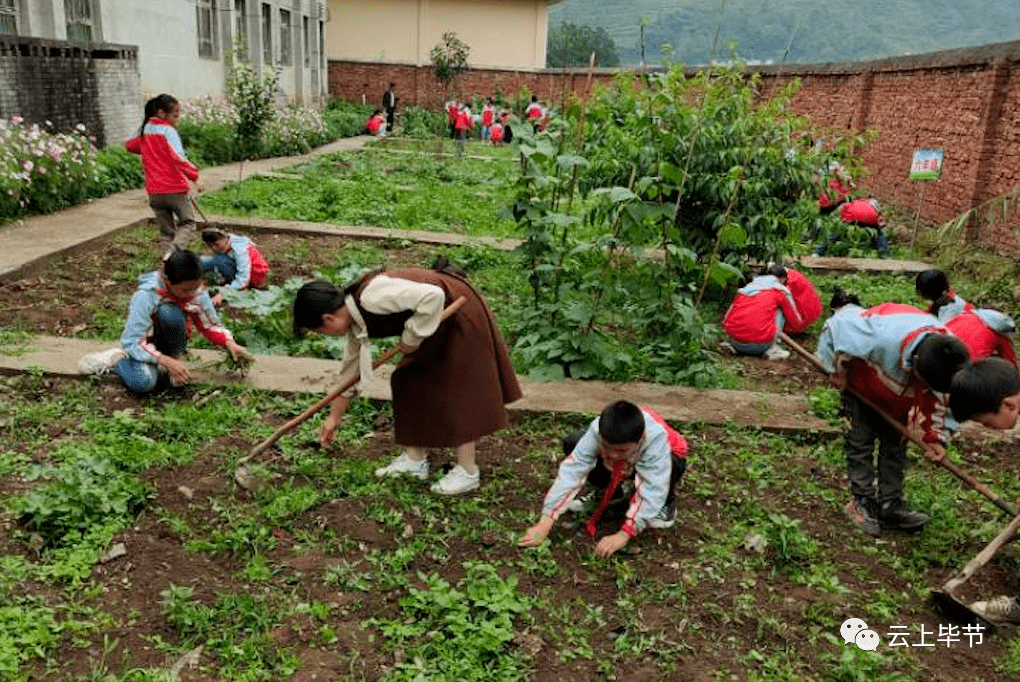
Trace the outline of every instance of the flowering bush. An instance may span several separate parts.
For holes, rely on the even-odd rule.
[[[89,186],[97,180],[96,149],[91,139],[85,135],[85,127],[79,123],[74,133],[49,133],[37,124],[26,126],[19,115],[8,121],[0,121],[0,219],[6,219],[30,212],[50,212],[82,202],[87,198]]]

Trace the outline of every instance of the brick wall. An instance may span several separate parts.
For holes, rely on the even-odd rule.
[[[118,143],[127,137],[131,126],[137,127],[141,120],[141,88],[137,65],[136,47],[93,44],[83,46],[61,41],[3,36],[0,40],[0,119],[20,115],[29,123],[43,124],[48,120],[55,131],[68,132],[81,122],[102,147],[107,141]]]
[[[859,185],[879,198],[913,212],[918,210],[923,221],[938,224],[1020,186],[1020,41],[981,47],[857,63],[752,67],[763,75],[763,95],[798,77],[802,87],[791,103],[795,113],[809,117],[818,127],[845,130],[875,129],[879,136],[862,155],[870,174]],[[431,75],[431,67],[332,60],[329,65],[329,91],[331,96],[377,103],[390,80],[396,83],[402,105],[417,104],[433,107],[443,100],[443,93]],[[517,93],[524,86],[544,100],[558,102],[566,91],[584,95],[587,69],[549,69],[538,71],[471,70],[458,81],[458,92],[465,94]],[[914,148],[943,148],[945,155],[942,178],[937,181],[921,183],[906,179]],[[1016,212],[995,230],[983,229],[979,220],[971,223],[969,235],[1002,250],[1020,251],[1016,233],[1020,228],[1020,212]],[[614,71],[596,68],[595,81],[608,82]]]

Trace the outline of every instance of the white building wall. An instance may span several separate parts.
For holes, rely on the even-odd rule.
[[[143,95],[148,96],[166,92],[183,99],[224,95],[228,57],[233,51],[235,25],[234,0],[216,0],[214,28],[215,48],[213,57],[199,57],[196,0],[91,0],[93,9],[93,35],[97,42],[138,46],[138,64]],[[309,103],[319,101],[326,93],[326,74],[319,37],[318,23],[327,19],[325,0],[246,0],[249,58],[262,68],[261,25],[263,3],[272,6],[273,64],[280,65],[280,8],[291,11],[293,64],[282,68],[279,83],[283,95]],[[32,37],[65,40],[67,35],[63,0],[27,0],[21,4],[22,33]],[[304,15],[309,17],[313,57],[309,67],[304,66],[302,26]]]

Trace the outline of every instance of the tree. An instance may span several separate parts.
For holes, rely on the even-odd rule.
[[[550,27],[547,40],[547,66],[554,67],[577,66],[589,65],[590,55],[595,52],[596,66],[610,67],[618,66],[620,62],[615,43],[603,27],[593,28],[589,26],[579,26],[564,22],[556,26]]]
[[[442,41],[431,50],[430,56],[435,77],[443,85],[444,89],[448,91],[459,74],[468,69],[468,63],[469,47],[457,37],[456,33],[452,32],[443,33]]]

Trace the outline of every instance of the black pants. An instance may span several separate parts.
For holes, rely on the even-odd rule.
[[[670,505],[675,501],[676,489],[686,470],[687,466],[686,459],[671,455],[672,465],[669,488],[667,496],[666,505]],[[606,467],[603,459],[599,456],[599,463],[592,469],[587,478],[587,483],[597,489],[605,490],[611,482],[612,472]],[[565,436],[562,442],[564,456],[569,456],[585,433],[587,429],[578,429]],[[635,476],[633,471],[628,478],[631,479]],[[617,494],[621,493],[618,488]]]

